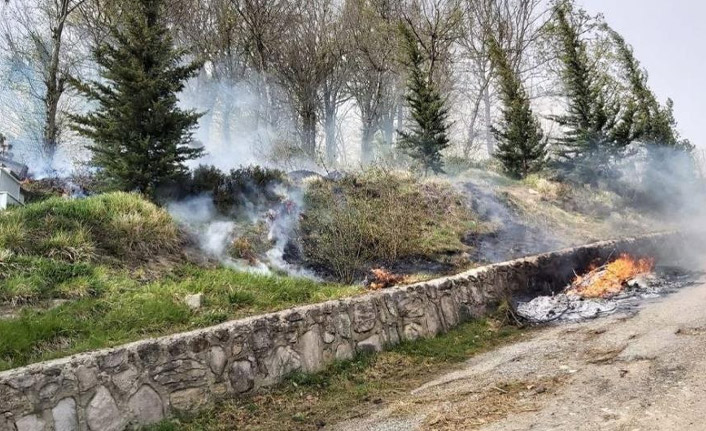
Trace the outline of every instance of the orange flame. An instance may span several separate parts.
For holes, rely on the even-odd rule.
[[[637,259],[623,252],[617,259],[602,267],[593,269],[583,276],[578,276],[575,278],[567,292],[579,295],[586,298],[604,298],[611,297],[622,291],[627,281],[639,275],[648,273],[653,270],[655,262],[654,258],[641,258]]]
[[[369,288],[373,290],[377,290],[396,285],[405,281],[405,276],[395,274],[383,268],[377,268],[371,270],[372,275],[372,279],[369,284]]]

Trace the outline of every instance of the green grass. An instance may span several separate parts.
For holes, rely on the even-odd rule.
[[[32,304],[20,308],[18,317],[0,320],[0,369],[14,368],[30,363],[83,351],[116,345],[149,337],[198,328],[249,315],[356,294],[360,288],[319,283],[306,279],[248,274],[225,268],[205,269],[192,266],[181,266],[159,281],[140,283],[123,271],[101,266],[58,263],[43,258],[24,260],[35,266],[0,283],[0,296],[35,300]],[[195,293],[204,293],[205,303],[201,309],[192,312],[184,303],[185,296]],[[41,308],[37,299],[72,299],[54,308]]]
[[[52,198],[0,213],[0,305],[12,307],[13,317],[0,319],[0,370],[83,351],[116,345],[149,337],[198,328],[249,315],[356,294],[360,288],[320,283],[306,279],[248,274],[225,268],[208,269],[184,263],[180,256],[181,241],[178,227],[164,210],[134,194],[110,193],[79,200]],[[183,303],[186,295],[204,293],[204,306],[194,312]],[[168,260],[169,265],[156,265],[157,275],[150,262]]]
[[[359,355],[354,360],[334,363],[321,372],[313,374],[295,374],[278,386],[262,394],[247,398],[225,401],[196,415],[169,420],[148,428],[149,431],[222,431],[236,429],[245,429],[255,431],[295,430],[317,430],[323,424],[333,424],[339,421],[359,416],[377,408],[380,404],[393,402],[435,375],[453,368],[473,355],[515,338],[519,331],[515,327],[500,326],[489,320],[479,320],[462,325],[448,333],[435,338],[403,343],[386,352],[375,355]]]
[[[21,255],[41,256],[73,262],[95,260],[125,263],[138,262],[177,252],[180,245],[179,230],[168,213],[164,210],[135,194],[123,193],[109,193],[79,200],[70,200],[59,198],[52,198],[22,207],[17,207],[0,213],[0,248]]]

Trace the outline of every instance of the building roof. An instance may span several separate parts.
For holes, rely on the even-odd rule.
[[[0,166],[7,168],[19,181],[23,181],[27,177],[28,171],[28,167],[25,165],[5,157],[0,156]]]

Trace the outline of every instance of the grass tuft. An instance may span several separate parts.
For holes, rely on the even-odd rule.
[[[166,211],[135,194],[123,193],[110,193],[79,200],[53,198],[22,207],[17,207],[0,213],[0,247],[18,254],[49,257],[72,262],[92,260],[109,260],[122,259],[128,262],[139,262],[177,251],[180,244],[178,228]]]

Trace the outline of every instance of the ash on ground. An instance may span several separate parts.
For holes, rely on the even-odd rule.
[[[515,312],[522,318],[532,323],[541,323],[574,321],[592,319],[618,312],[629,312],[636,309],[642,301],[660,297],[687,286],[695,284],[699,274],[676,267],[663,267],[658,267],[651,273],[638,276],[628,281],[622,291],[618,294],[609,298],[584,298],[574,293],[560,293],[550,296],[540,296],[528,301],[517,300],[515,304]]]

